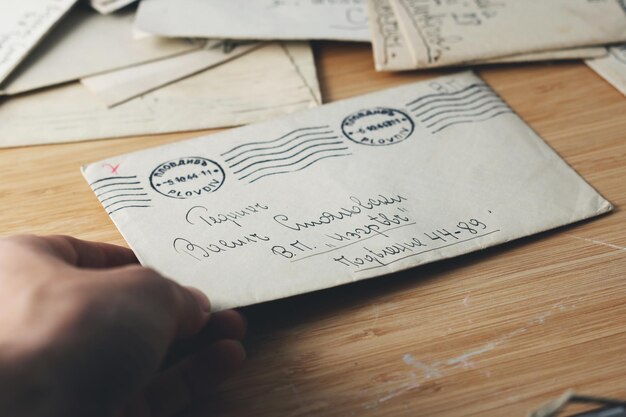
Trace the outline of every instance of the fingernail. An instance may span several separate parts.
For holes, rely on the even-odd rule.
[[[192,294],[195,298],[203,312],[207,313],[207,314],[211,312],[211,304],[209,298],[203,292],[196,288],[192,287],[187,287],[187,288]]]

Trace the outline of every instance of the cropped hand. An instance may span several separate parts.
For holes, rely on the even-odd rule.
[[[63,236],[47,237],[21,236],[0,240],[0,387],[0,408],[6,416],[41,417],[89,416],[94,417],[163,417],[175,415],[201,400],[242,364],[245,354],[240,342],[245,332],[245,321],[237,312],[226,311],[210,315],[209,301],[200,291],[183,287],[147,268],[140,267],[131,250],[111,245],[87,242]]]

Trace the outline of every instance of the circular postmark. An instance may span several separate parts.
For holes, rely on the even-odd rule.
[[[414,132],[415,125],[413,121],[408,115],[401,111],[395,109],[378,107],[374,108],[361,110],[350,115],[343,120],[342,126],[342,130],[345,136],[356,143],[374,146],[380,146],[396,144],[405,140]]]
[[[153,170],[150,176],[150,183],[152,188],[159,193],[168,197],[180,199],[185,199],[199,197],[206,194],[214,192],[222,186],[225,180],[225,174],[222,168],[215,162],[202,157],[185,157],[173,160],[161,164]]]

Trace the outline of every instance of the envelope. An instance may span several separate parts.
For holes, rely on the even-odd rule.
[[[400,28],[395,12],[390,0],[368,0],[368,10],[374,58],[377,71],[395,71],[416,69],[420,65],[414,58],[408,42]],[[506,63],[593,58],[607,56],[606,48],[602,46],[582,47],[536,52],[516,54],[472,62],[471,64],[487,64]]]
[[[200,48],[202,44],[185,39],[166,39],[154,37],[138,40],[132,39],[133,10],[125,10],[112,15],[103,16],[85,6],[80,6],[71,11],[65,19],[0,87],[0,93],[12,95],[80,79],[84,77],[116,69],[156,60]]]
[[[560,158],[491,88],[470,71],[390,89],[229,131],[110,158],[83,167],[84,176],[103,207],[142,263],[183,284],[197,287],[209,295],[216,310],[248,305],[380,276],[475,251],[608,212],[613,207]]]
[[[4,1],[0,8],[0,83],[2,83],[6,78],[20,63],[51,29],[67,12],[76,2],[76,0],[20,0],[18,1]]]
[[[605,57],[586,60],[586,64],[613,86],[619,91],[626,96],[626,44],[608,48],[608,55]]]
[[[616,0],[589,1],[585,0],[527,0],[523,1],[509,0],[482,2],[437,2],[429,0],[390,0],[401,30],[407,42],[416,68],[436,67],[484,60],[519,54],[622,42],[626,40],[626,16]]]
[[[209,41],[206,46],[200,49],[168,58],[88,77],[81,79],[81,83],[90,91],[95,94],[109,107],[121,104],[129,100],[229,61],[260,47],[263,43],[253,42],[220,40],[218,41]]]
[[[108,14],[118,10],[136,1],[137,0],[90,0],[90,5],[101,14]]]
[[[321,101],[312,52],[307,43],[288,43],[284,45],[273,43],[219,66],[109,109],[79,83],[75,83],[13,97],[0,102],[0,147],[8,147],[99,139],[241,125],[317,106]]]
[[[365,0],[333,1],[305,0],[228,0],[152,0],[141,2],[137,14],[136,26],[139,30],[168,37],[188,37],[267,40],[280,39],[294,40],[327,39],[353,41],[369,41]]]

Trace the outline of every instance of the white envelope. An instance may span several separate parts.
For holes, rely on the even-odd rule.
[[[136,1],[137,0],[90,0],[90,5],[101,14],[108,14],[118,10]]]
[[[0,93],[11,95],[72,81],[88,76],[116,69],[156,60],[200,48],[202,44],[185,39],[167,39],[152,37],[140,40],[132,39],[133,10],[125,10],[112,15],[103,16],[87,7],[81,6],[72,10],[64,20],[0,87]]]
[[[419,66],[400,27],[393,7],[390,0],[368,0],[368,10],[374,59],[377,71],[398,71],[415,69]],[[475,61],[471,64],[489,64],[557,60],[563,60],[592,58],[606,56],[606,48],[599,46],[595,47],[583,47],[517,54],[484,60]]]
[[[605,57],[586,60],[586,64],[613,86],[619,91],[626,96],[626,44],[608,48],[608,55]]]
[[[364,0],[334,1],[303,0],[151,0],[141,2],[138,10],[136,25],[139,30],[164,36],[175,37],[187,37],[266,40],[279,39],[295,40],[324,39],[355,41],[370,41]]]
[[[204,137],[114,157],[83,167],[84,175],[102,205],[143,264],[154,268],[184,285],[195,286],[209,295],[216,310],[248,305],[371,278],[482,249],[611,211],[611,205],[579,176],[480,79],[468,72],[395,88],[322,106],[316,109]]]
[[[76,0],[0,0],[0,84],[8,76],[52,28],[67,12],[76,2]]]
[[[415,63],[415,68],[435,67],[481,61],[518,54],[606,44],[626,41],[626,16],[616,0],[599,0],[595,1],[581,0],[507,0],[476,2],[442,2],[434,0],[389,0],[392,6]]]
[[[132,100],[110,110],[79,83],[75,83],[41,91],[12,97],[0,103],[0,147],[7,147],[121,137],[241,125],[316,106],[320,103],[320,95],[312,52],[307,43],[296,43],[283,46],[274,43],[258,49],[232,61]]]
[[[249,52],[261,46],[260,42],[238,42],[221,40],[219,41],[209,41],[204,48],[168,58],[81,79],[81,83],[108,106],[113,107],[129,100],[188,77],[229,61]]]

